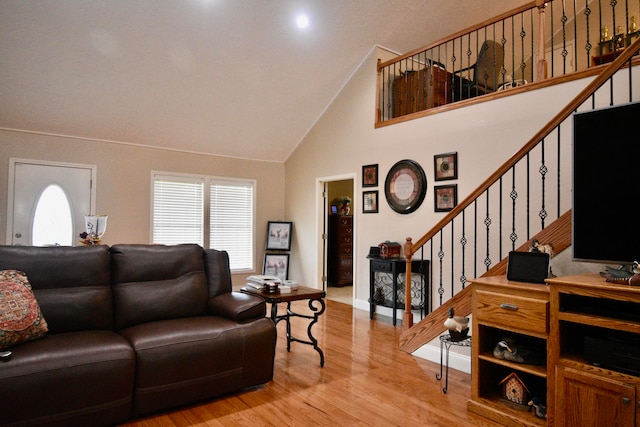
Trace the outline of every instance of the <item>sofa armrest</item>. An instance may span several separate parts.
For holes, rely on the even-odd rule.
[[[266,302],[260,297],[237,292],[229,292],[217,296],[209,300],[207,307],[207,311],[213,315],[217,315],[239,322],[243,322],[260,318],[265,317],[266,313]]]

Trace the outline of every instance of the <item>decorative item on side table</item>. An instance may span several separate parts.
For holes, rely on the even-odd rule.
[[[376,187],[378,184],[378,164],[373,164],[369,165],[362,166],[362,187]]]
[[[401,245],[396,242],[385,241],[379,244],[379,256],[382,258],[399,258],[400,256]]]
[[[86,230],[85,232],[80,233],[80,243],[84,245],[97,245],[101,243],[101,239],[106,231],[108,215],[85,215],[84,218],[85,218]]]
[[[278,221],[268,221],[266,243],[266,250],[280,250],[289,251],[291,247],[292,233],[292,222]]]
[[[452,185],[434,186],[435,208],[435,212],[444,212],[451,211],[457,204],[457,184]]]
[[[457,158],[457,152],[450,152],[452,153],[440,154],[434,156],[434,161],[435,181],[450,180],[457,179],[458,175]]]
[[[423,169],[416,161],[404,159],[393,165],[389,171],[385,180],[385,197],[390,207],[396,212],[403,214],[408,214],[417,210],[424,200],[427,190],[427,180]]]

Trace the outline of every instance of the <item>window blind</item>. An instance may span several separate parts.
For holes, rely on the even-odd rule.
[[[230,260],[230,268],[233,272],[254,270],[255,198],[255,180],[239,180],[219,178],[172,175],[168,173],[153,173],[152,234],[154,243],[165,244],[195,243],[204,247],[228,251]]]
[[[203,194],[204,180],[200,178],[170,176],[156,176],[154,183],[152,224],[153,230],[152,242],[162,244],[196,243],[202,246],[204,242],[204,203]]]
[[[253,265],[254,219],[254,182],[213,179],[210,186],[210,239],[209,246],[214,249],[225,250],[229,253],[230,261],[230,266],[232,270],[252,269]]]

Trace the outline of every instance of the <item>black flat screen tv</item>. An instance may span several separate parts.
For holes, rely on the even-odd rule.
[[[640,101],[611,107],[575,113],[573,118],[572,247],[574,261],[595,262],[615,266],[627,266],[640,259],[640,211],[636,210],[640,188]]]

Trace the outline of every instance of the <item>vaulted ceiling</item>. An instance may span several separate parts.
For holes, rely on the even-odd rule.
[[[376,44],[401,54],[420,47],[527,2],[520,0],[260,0],[0,0],[0,127],[246,158],[273,161],[285,161]],[[306,29],[296,28],[296,15],[306,12],[310,22]]]

